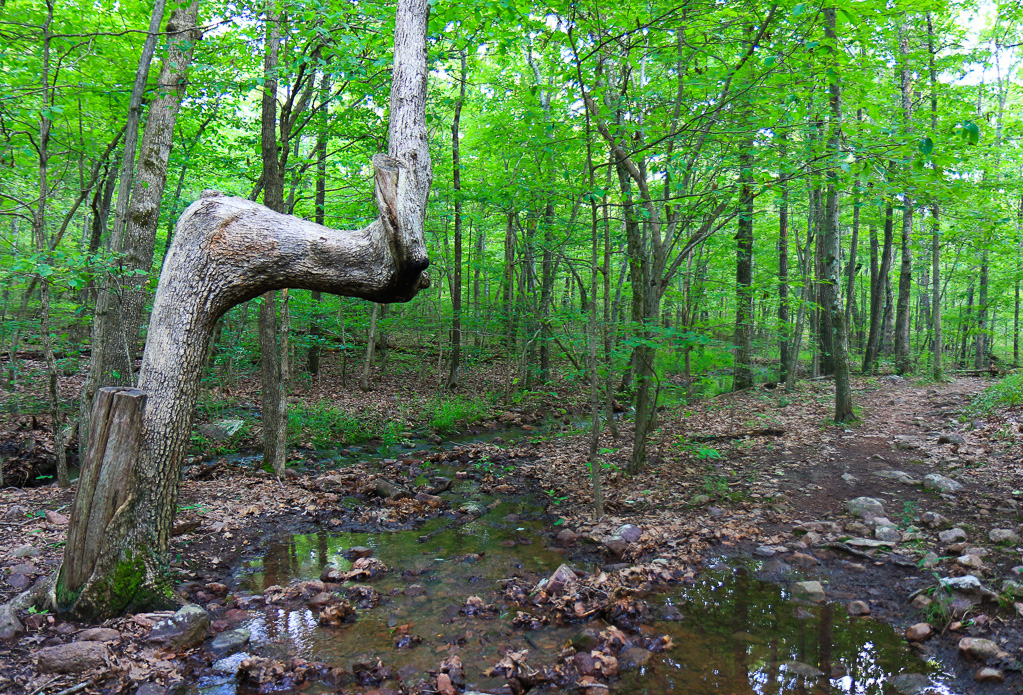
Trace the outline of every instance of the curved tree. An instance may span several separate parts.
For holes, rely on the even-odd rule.
[[[181,216],[159,281],[138,387],[148,394],[132,473],[126,481],[104,481],[99,457],[91,456],[83,472],[101,480],[93,490],[109,490],[116,502],[97,497],[81,485],[74,505],[65,557],[54,588],[57,609],[92,618],[174,603],[166,573],[170,533],[177,499],[179,475],[212,331],[218,318],[233,306],[274,289],[299,288],[363,298],[378,302],[408,301],[429,284],[424,229],[426,203],[432,176],[425,123],[427,68],[426,43],[427,0],[400,0],[397,7],[388,154],[373,157],[378,218],[362,230],[340,231],[278,213],[256,203],[208,191]],[[97,521],[105,531],[95,533]]]

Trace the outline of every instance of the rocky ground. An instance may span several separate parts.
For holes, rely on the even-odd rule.
[[[763,577],[784,584],[800,601],[841,603],[851,615],[871,615],[898,627],[915,650],[948,664],[959,692],[1023,692],[1023,602],[1020,458],[1018,414],[1005,412],[982,419],[964,416],[964,410],[987,381],[962,378],[951,384],[923,385],[894,377],[857,381],[854,396],[862,422],[844,429],[828,423],[832,384],[809,381],[795,394],[764,387],[661,413],[648,469],[633,478],[623,475],[630,441],[626,427],[617,440],[605,429],[601,442],[606,516],[593,520],[585,433],[567,427],[530,432],[556,405],[500,409],[480,429],[524,424],[525,440],[434,451],[427,456],[495,495],[538,494],[547,501],[549,545],[579,567],[600,567],[547,578],[525,577],[504,587],[503,601],[520,612],[519,628],[600,614],[609,626],[580,645],[567,644],[558,659],[542,667],[531,667],[512,650],[492,668],[511,690],[575,687],[594,694],[638,657],[667,648],[657,635],[629,631],[645,610],[637,597],[653,588],[691,580],[712,557],[755,558]],[[174,544],[174,568],[189,608],[182,613],[127,616],[95,627],[34,610],[0,611],[0,693],[168,692],[243,645],[247,637],[237,629],[248,611],[262,605],[311,605],[328,625],[374,605],[374,557],[355,558],[358,576],[326,576],[259,596],[239,595],[228,588],[231,567],[260,548],[268,535],[286,529],[380,530],[412,527],[438,515],[460,524],[484,511],[452,503],[443,478],[416,483],[423,457],[398,457],[370,465],[351,464],[336,472],[307,465],[281,482],[241,465],[215,459],[190,468],[183,483]],[[53,572],[59,560],[73,492],[45,487],[4,489],[0,522],[1,601]],[[313,663],[254,658],[238,666],[254,691],[330,682],[354,692],[397,692],[384,663],[355,664],[345,673]],[[464,679],[457,657],[438,658],[432,673],[398,681],[405,692],[459,692]],[[494,608],[482,602],[463,607],[472,618]],[[919,692],[920,682],[900,682],[903,692]]]

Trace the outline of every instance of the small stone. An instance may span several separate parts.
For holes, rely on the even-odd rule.
[[[209,651],[218,658],[222,658],[241,651],[249,642],[250,638],[250,631],[246,629],[236,629],[223,632],[217,635],[211,642],[209,646]]]
[[[875,529],[874,535],[876,539],[883,541],[897,543],[902,541],[902,534],[895,528],[888,526],[880,526]]]
[[[199,645],[206,637],[209,631],[211,622],[209,614],[199,606],[192,604],[181,607],[171,618],[160,621],[153,629],[147,641],[162,645],[166,649],[172,651],[183,651]]]
[[[622,539],[616,536],[604,540],[603,546],[613,555],[620,558],[625,556],[629,549],[629,544]]]
[[[936,473],[925,475],[923,481],[923,489],[946,493],[955,493],[962,490],[964,486],[956,481]]]
[[[958,650],[961,656],[982,661],[1000,657],[1004,652],[996,643],[990,640],[979,638],[966,637],[961,639],[958,645]]]
[[[101,642],[73,642],[41,649],[35,653],[37,668],[42,673],[79,673],[106,665],[107,649]]]
[[[967,537],[966,533],[962,528],[955,527],[939,533],[938,535],[939,539],[942,543],[949,544],[965,541]]]
[[[920,566],[925,569],[929,569],[938,565],[940,561],[939,556],[932,551],[928,551],[920,561]]]
[[[920,523],[925,527],[931,529],[944,529],[950,527],[951,523],[947,518],[940,514],[933,512],[926,512],[920,515]]]
[[[10,604],[2,604],[0,607],[0,640],[7,640],[12,639],[24,633],[25,629],[23,625],[18,618],[14,609]]]
[[[54,525],[66,525],[69,521],[68,517],[58,512],[50,510],[45,511],[45,517],[48,522]]]
[[[907,628],[905,635],[908,640],[912,642],[923,642],[930,638],[933,634],[933,629],[929,623],[918,623]]]
[[[625,524],[618,528],[615,534],[616,535],[629,543],[637,543],[642,536],[643,532],[640,528],[632,524]]]
[[[846,509],[852,515],[863,519],[884,516],[883,503],[876,499],[868,497],[859,497],[846,502]]]
[[[405,596],[414,597],[422,595],[426,593],[425,589],[422,585],[418,584],[411,584],[406,587],[403,592]]]
[[[937,442],[939,444],[961,444],[965,443],[965,439],[961,435],[957,434],[943,434],[938,437]]]
[[[823,542],[823,538],[820,533],[813,531],[809,531],[803,538],[804,542],[810,547],[817,545]]]
[[[37,548],[31,545],[23,545],[15,548],[12,552],[13,557],[20,558],[38,557],[42,552]]]
[[[929,597],[921,593],[914,597],[911,603],[911,605],[919,610],[925,610],[934,603]]]
[[[577,581],[577,577],[573,570],[566,564],[562,564],[551,576],[547,581],[546,590],[549,594],[558,596],[569,590]]]
[[[958,565],[971,569],[981,569],[983,566],[983,561],[979,556],[971,554],[967,554],[958,557],[956,561]]]
[[[711,498],[707,495],[702,494],[694,497],[692,501],[692,506],[701,506],[706,504],[710,502]]]
[[[588,652],[596,648],[600,641],[599,632],[593,628],[584,628],[574,635],[571,640],[571,645],[576,651],[583,652]]]
[[[754,550],[754,554],[763,557],[772,557],[777,553],[774,549],[769,546],[761,545]]]
[[[556,542],[559,547],[565,548],[570,547],[575,545],[578,539],[578,534],[569,529],[563,529],[556,535]]]
[[[32,578],[24,574],[15,573],[8,576],[6,580],[10,586],[19,591],[26,589],[32,584]]]
[[[929,688],[931,684],[930,678],[924,674],[912,673],[907,673],[892,677],[889,682],[892,688],[900,695],[918,695]]]
[[[820,582],[816,581],[795,582],[792,587],[793,598],[806,600],[814,602],[822,602],[826,600],[826,594]]]
[[[804,678],[819,678],[825,675],[822,671],[806,663],[797,661],[788,661],[781,664],[785,671]]]
[[[444,500],[442,497],[424,492],[420,492],[416,494],[414,499],[418,501],[427,504],[430,508],[438,509],[444,506]]]
[[[216,661],[212,665],[213,670],[218,673],[229,675],[233,675],[237,673],[239,667],[244,660],[252,656],[245,652],[240,652]]]
[[[621,670],[629,670],[641,668],[647,664],[651,658],[652,654],[649,650],[637,647],[633,647],[626,650],[617,656],[619,666]]]
[[[18,520],[22,519],[29,513],[27,509],[19,505],[11,505],[3,514],[4,519],[11,519]]]
[[[793,554],[790,560],[791,565],[805,569],[809,569],[818,565],[818,560],[813,556],[809,554],[801,553],[798,552]]]
[[[996,543],[1006,543],[1017,544],[1019,541],[1019,537],[1014,531],[1007,529],[1001,529],[997,528],[991,530],[988,535],[991,542]]]
[[[869,606],[866,602],[859,600],[850,601],[846,608],[848,614],[852,616],[866,616],[871,614],[871,610]]]
[[[121,635],[120,631],[110,628],[97,627],[84,630],[75,636],[75,641],[84,642],[88,641],[99,642],[106,642],[119,639]]]
[[[991,667],[982,667],[976,671],[974,677],[977,682],[1005,682],[1005,676],[1002,670]]]

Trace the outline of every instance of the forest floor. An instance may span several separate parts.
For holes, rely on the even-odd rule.
[[[891,376],[854,380],[858,424],[843,428],[829,422],[834,386],[827,380],[803,382],[795,393],[761,387],[661,412],[647,468],[635,477],[623,475],[632,441],[627,423],[615,440],[604,426],[600,441],[606,517],[594,521],[581,392],[556,387],[514,406],[501,406],[468,429],[460,446],[431,443],[368,456],[373,444],[332,453],[296,449],[288,476],[279,481],[238,456],[195,457],[185,471],[172,551],[182,599],[208,610],[213,632],[243,640],[234,630],[274,611],[307,610],[313,623],[334,627],[434,588],[429,582],[437,566],[417,564],[417,556],[451,552],[449,532],[500,513],[487,532],[502,539],[486,551],[459,554],[458,565],[482,562],[482,556],[532,558],[540,565],[501,564],[492,582],[470,573],[458,579],[474,586],[468,598],[451,589],[454,605],[422,618],[423,626],[386,624],[391,651],[334,664],[302,659],[300,652],[251,650],[229,666],[240,671],[240,693],[296,690],[392,693],[457,693],[469,684],[488,692],[608,692],[647,692],[619,687],[637,667],[644,678],[658,673],[657,655],[672,650],[671,614],[655,598],[675,586],[695,586],[710,568],[749,566],[757,577],[782,587],[772,612],[799,598],[795,616],[819,619],[822,605],[891,624],[922,664],[938,662],[934,692],[985,693],[1023,692],[1023,540],[1023,475],[1019,413],[1010,410],[971,419],[965,409],[991,381],[974,377],[931,385]],[[83,625],[45,612],[21,613],[25,632],[0,643],[0,693],[121,692],[193,692],[228,652],[213,643],[153,640],[169,614],[132,615],[102,624],[112,631],[85,633],[98,647],[81,648]],[[55,570],[59,562],[73,490],[42,487],[4,489],[0,515],[0,603]],[[321,547],[311,577],[294,556],[283,571],[270,572],[270,540],[309,533],[368,538],[408,532],[428,550],[385,557],[386,547],[344,548],[348,563],[329,562]],[[415,421],[416,403],[435,389],[404,374],[381,379],[369,395],[340,386],[335,374],[296,392],[296,399],[327,397],[342,407]],[[822,644],[819,655],[765,668],[786,687],[816,693],[848,690],[847,665],[832,662]],[[45,422],[22,415],[4,426],[7,450],[45,451]],[[927,679],[901,667],[885,676],[896,692],[926,692]],[[488,643],[491,672],[482,681],[472,661],[472,642]],[[417,668],[388,666],[394,653],[418,649]],[[470,385],[477,394],[500,384],[500,368]],[[458,638],[430,638],[426,625],[458,628]],[[597,627],[580,642],[579,634],[543,631],[570,625]],[[236,399],[255,398],[256,386],[243,382],[229,394]],[[576,570],[544,581],[562,559]],[[256,587],[242,569],[254,566],[266,580]],[[702,620],[695,608],[682,622]],[[521,638],[539,649],[521,650]],[[503,503],[521,501],[510,514]]]

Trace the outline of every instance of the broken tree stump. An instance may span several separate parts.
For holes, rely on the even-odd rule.
[[[123,387],[106,387],[99,390],[90,424],[89,445],[81,471],[70,517],[70,523],[65,551],[56,586],[56,599],[59,610],[70,610],[82,589],[91,578],[101,552],[106,529],[117,511],[131,495],[134,479],[134,469],[137,462],[147,395],[145,391]]]

